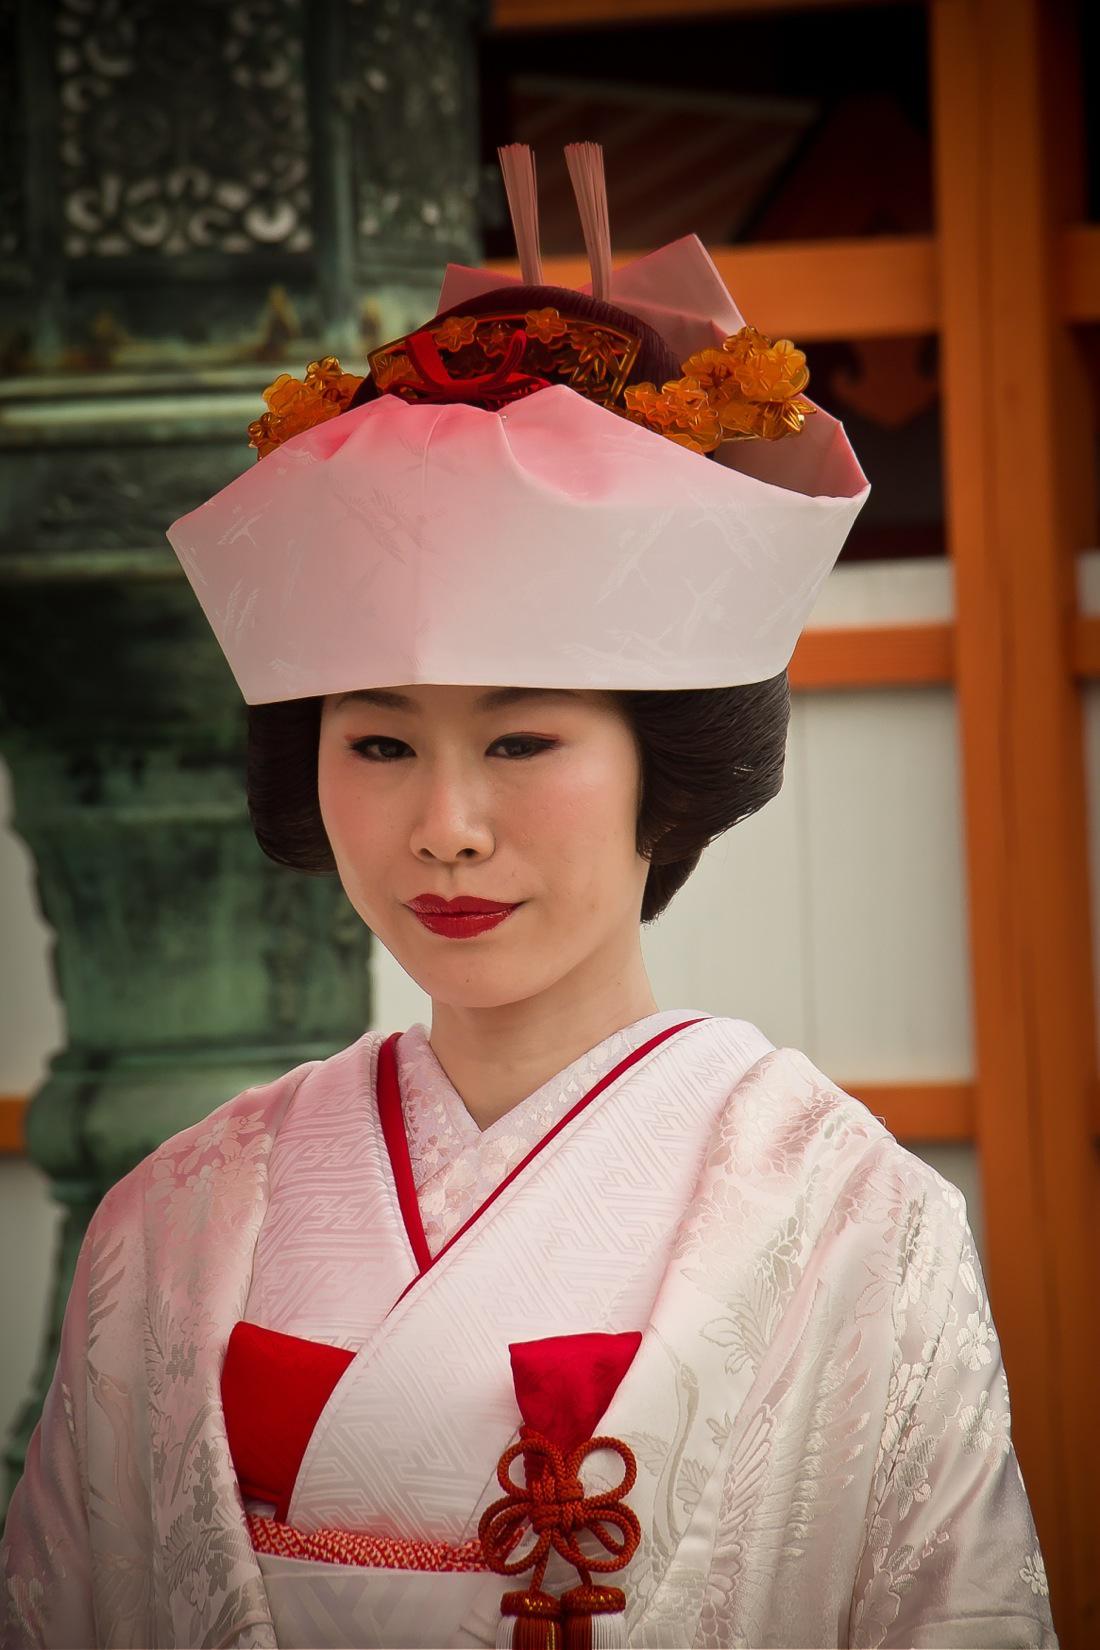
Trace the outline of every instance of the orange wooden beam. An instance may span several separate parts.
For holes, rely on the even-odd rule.
[[[819,338],[850,338],[930,333],[937,329],[939,319],[934,240],[929,236],[913,235],[711,248],[707,249],[743,315],[766,333],[793,337],[799,343]],[[585,255],[543,257],[544,283],[577,289],[589,283],[591,275]],[[490,260],[484,267],[518,277],[520,269],[516,259]],[[615,251],[615,265],[630,263],[652,248]]]
[[[1076,615],[1072,622],[1071,652],[1073,673],[1079,680],[1100,677],[1100,615]]]
[[[1073,323],[1091,322],[1100,319],[1100,225],[1075,224],[1062,232],[1059,283],[1059,306],[1064,319]]]
[[[1088,426],[1063,319],[1065,293],[1058,284],[1066,218],[1059,194],[1072,163],[1054,147],[1074,125],[1069,0],[931,0],[931,29],[949,547],[955,566],[956,679],[962,741],[977,1068],[976,1116],[983,1171],[986,1270],[1013,1400],[1013,1433],[1049,1569],[1052,1607],[1063,1650],[1082,1650],[1096,1641],[1099,1561],[1094,1503],[1096,1436],[1076,1419],[1093,1405],[1098,1357],[1095,1277],[1100,1160],[1094,1148],[1095,1068],[1087,851],[1080,696],[1070,655],[1074,563],[1093,464],[1084,454]]]
[[[24,1118],[27,1102],[22,1096],[0,1096],[0,1155],[21,1155],[25,1150],[24,1127]]]
[[[1008,837],[997,817],[1011,808],[1000,658],[1010,617],[1002,570],[995,555],[996,528],[987,435],[988,392],[963,359],[984,356],[989,280],[985,191],[989,157],[984,112],[987,74],[974,84],[984,44],[980,0],[932,0],[931,25],[934,138],[942,276],[941,382],[943,390],[948,547],[954,561],[958,644],[957,677],[967,849],[970,944],[979,1071],[975,1094],[979,1136],[990,1135],[989,1154],[983,1157],[986,1271],[1012,1392],[1014,1433],[1047,1561],[1061,1562],[1055,1588],[1062,1597],[1066,1522],[1057,1498],[1056,1361],[1046,1333],[1046,1282],[1041,1239],[1044,1211],[1040,1178],[1028,1154],[1031,1120],[1027,1075],[1026,998],[1017,963],[1021,940],[1014,901],[1004,897],[1014,884]],[[1011,1279],[1018,1243],[1008,1221],[1003,1192],[1017,1177],[1016,1232],[1027,1234],[1019,1275]]]
[[[897,1139],[915,1142],[971,1142],[975,1137],[975,1096],[973,1083],[844,1083],[838,1084],[844,1091],[861,1101],[875,1115],[881,1118]]]
[[[856,688],[950,682],[954,675],[954,650],[953,627],[949,622],[875,627],[807,629],[802,633],[788,668],[791,691]]]
[[[884,0],[493,0],[489,27],[497,33],[557,27],[572,28],[625,24],[649,21],[679,22],[692,17],[717,17],[742,13],[781,12],[794,9],[807,10],[817,6],[882,4]]]
[[[939,270],[935,238],[917,235],[848,238],[834,241],[708,247],[711,256],[742,311],[761,330],[802,340],[918,335],[936,332],[940,325]],[[1058,234],[1058,310],[1066,322],[1079,323],[1100,320],[1100,226],[1074,224]],[[590,270],[583,254],[543,258],[545,283],[579,289],[590,281]],[[489,260],[485,267],[518,277],[520,267],[515,259]],[[615,265],[626,264],[644,255],[647,249],[615,250]]]

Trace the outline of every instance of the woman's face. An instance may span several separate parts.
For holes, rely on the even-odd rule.
[[[432,1000],[482,1008],[530,998],[577,970],[580,979],[621,968],[624,955],[638,947],[641,902],[649,864],[634,848],[641,779],[640,756],[631,725],[611,696],[600,691],[420,685],[325,697],[317,758],[320,810],[345,892],[365,923]],[[472,937],[449,938],[426,929],[406,903],[425,893],[452,899],[465,894],[519,906],[505,921]]]

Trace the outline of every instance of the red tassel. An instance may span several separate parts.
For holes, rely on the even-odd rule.
[[[609,1586],[581,1585],[566,1591],[561,1598],[563,1614],[562,1650],[611,1650],[613,1646],[626,1646],[625,1623],[625,1593],[619,1588]]]
[[[519,1441],[509,1446],[498,1460],[497,1477],[509,1494],[483,1510],[477,1533],[489,1567],[503,1574],[518,1574],[535,1565],[531,1589],[503,1595],[496,1650],[566,1650],[562,1628],[569,1634],[567,1650],[621,1650],[625,1645],[625,1595],[620,1588],[593,1586],[591,1571],[614,1571],[628,1563],[642,1539],[636,1514],[619,1498],[633,1486],[638,1471],[633,1453],[625,1443],[606,1434],[587,1439],[566,1455],[547,1437],[524,1422]],[[624,1462],[624,1481],[613,1489],[588,1497],[577,1471],[588,1452],[605,1447],[618,1451]],[[541,1590],[551,1546],[581,1573],[582,1583],[559,1600]],[[587,1527],[612,1555],[605,1559],[588,1559],[578,1546],[576,1536]],[[534,1549],[526,1557],[514,1560],[508,1557],[528,1521],[538,1537]],[[519,1454],[523,1454],[527,1487],[516,1485],[507,1469]],[[617,1543],[609,1532],[617,1528],[623,1539]],[[572,1603],[571,1626],[566,1600]]]
[[[557,1598],[540,1590],[512,1591],[503,1595],[500,1607],[501,1616],[497,1637],[497,1650],[562,1650],[561,1605]]]

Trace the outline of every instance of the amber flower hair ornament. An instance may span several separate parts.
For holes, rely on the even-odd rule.
[[[804,353],[745,324],[704,246],[693,234],[613,270],[602,153],[595,143],[565,148],[593,278],[577,299],[530,307],[508,302],[509,288],[541,287],[534,156],[524,144],[500,150],[522,277],[449,264],[434,319],[369,353],[367,374],[346,373],[334,356],[311,362],[302,381],[284,373],[263,395],[267,410],[248,427],[257,463],[167,532],[246,701],[254,704],[378,685],[452,683],[646,689],[728,686],[767,679],[786,667],[810,608],[870,490],[840,423],[805,397],[809,376]],[[634,371],[645,329],[652,329],[681,364],[680,374],[657,385]],[[599,317],[600,304],[614,307],[616,325]]]

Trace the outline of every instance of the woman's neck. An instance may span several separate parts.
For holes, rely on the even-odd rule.
[[[531,999],[487,1008],[467,1008],[433,1001],[430,1043],[434,1054],[482,1132],[560,1071],[608,1037],[647,1016],[659,1012],[639,952],[636,969],[628,977],[609,981],[605,990],[585,993],[582,1001],[573,993],[545,993]]]

